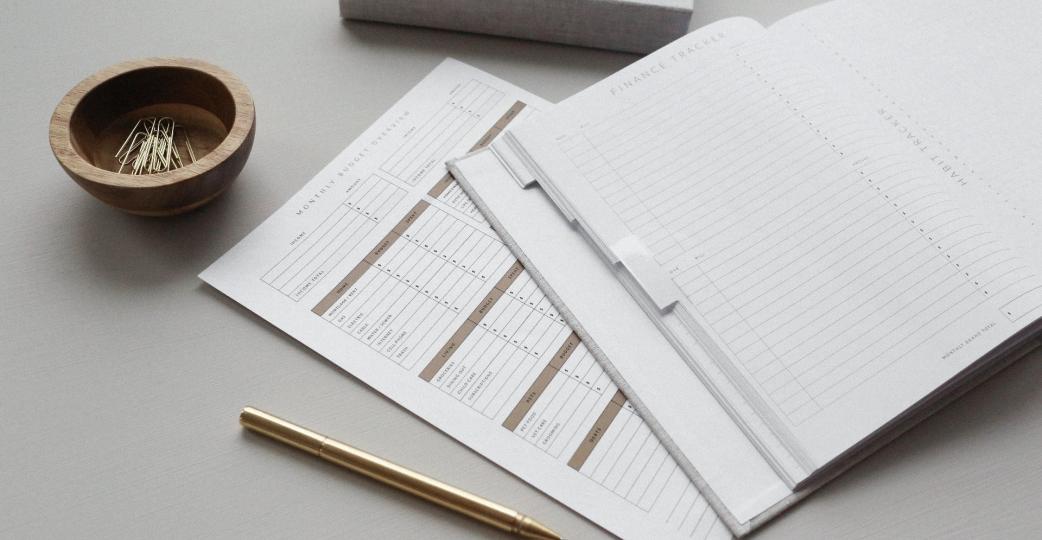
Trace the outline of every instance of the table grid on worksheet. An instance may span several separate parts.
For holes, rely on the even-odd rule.
[[[261,281],[297,302],[316,286],[382,222],[387,215],[404,197],[405,191],[374,174],[363,179],[356,179],[345,188],[343,202],[332,210],[316,227],[295,241],[289,251],[274,265],[263,274]]]
[[[411,369],[443,336],[449,326],[488,286],[487,282],[513,262],[508,250],[488,231],[483,231],[428,203],[422,202],[380,242],[348,275],[334,290],[339,290],[337,300],[319,313],[329,322],[407,369]]]
[[[472,129],[504,97],[503,93],[485,84],[475,80],[470,80],[452,93],[449,99],[414,132],[406,134],[410,144],[402,144],[379,168],[384,172],[410,185],[416,185],[430,170],[443,164],[446,154],[461,137]]]

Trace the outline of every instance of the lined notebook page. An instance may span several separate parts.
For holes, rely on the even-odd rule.
[[[1000,206],[1015,215],[1017,228],[1030,232],[1036,241],[1042,236],[1042,189],[1034,172],[1042,163],[1042,133],[1038,129],[1038,118],[1042,116],[1042,102],[1037,98],[1042,82],[1042,35],[1037,28],[1042,17],[1042,5],[1032,0],[865,0],[828,3],[783,19],[770,29],[772,36],[799,50],[800,57],[818,67],[885,118],[891,129],[904,135],[908,143],[919,147],[960,186],[975,192],[985,206]]]
[[[676,315],[710,336],[717,358],[747,383],[760,412],[785,430],[818,465],[826,462],[892,418],[1034,318],[1042,301],[1042,284],[1037,271],[969,209],[957,202],[943,176],[901,142],[863,107],[846,99],[767,38],[732,47],[699,52],[701,59],[678,66],[668,78],[610,92],[613,102],[594,92],[566,104],[575,123],[558,126],[557,145],[572,168],[548,179],[567,193],[579,193],[566,185],[580,180],[592,187],[593,198],[570,201],[596,237],[602,233],[594,224],[608,215],[637,237],[683,294]],[[608,247],[618,238],[599,238]]]
[[[780,40],[859,101],[870,105],[874,114],[909,147],[924,155],[993,228],[1017,244],[1019,253],[1042,266],[1042,187],[1035,172],[1042,166],[1042,136],[1036,121],[1042,114],[1042,102],[1036,98],[1042,88],[1042,39],[1036,23],[1042,18],[1042,4],[1026,0],[923,0],[913,3],[879,0],[827,4],[785,19],[770,29],[773,38]],[[912,49],[909,36],[916,36]],[[872,47],[858,46],[867,41]]]

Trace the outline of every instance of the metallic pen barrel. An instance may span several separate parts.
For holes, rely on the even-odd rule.
[[[521,513],[421,474],[254,408],[246,406],[240,414],[240,422],[245,428],[298,448],[336,464],[417,496],[495,527],[527,538],[544,539],[560,539],[556,533]]]

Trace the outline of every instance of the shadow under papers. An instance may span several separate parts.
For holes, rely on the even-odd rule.
[[[1037,384],[1042,378],[1042,350],[1034,350],[967,392],[834,479],[788,512],[798,512],[801,507],[812,505],[850,517],[852,503],[880,497],[880,486],[888,486],[888,507],[899,508],[906,502],[941,493],[950,485],[953,498],[958,495],[958,486],[968,482],[986,481],[994,456],[985,449],[997,439],[1009,439],[1014,432],[1042,430],[1036,411],[1042,410],[1042,388]],[[900,536],[909,516],[897,511],[893,522],[882,526],[874,521],[880,514],[873,514],[855,518],[844,524],[844,529],[829,531],[836,537],[860,537],[864,535],[858,520],[878,534],[886,531]],[[755,538],[774,530],[788,530],[784,514],[756,532]],[[951,464],[960,462],[963,474],[952,474]],[[940,519],[923,513],[915,518],[927,520]],[[1004,489],[1000,484],[988,487],[997,493]],[[1037,450],[1025,447],[1022,451],[1026,454]],[[929,494],[918,490],[929,485]],[[969,451],[981,447],[981,452]]]

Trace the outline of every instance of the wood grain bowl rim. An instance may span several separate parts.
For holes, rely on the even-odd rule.
[[[255,120],[255,109],[251,94],[243,82],[236,76],[223,68],[198,59],[170,57],[151,57],[125,61],[102,69],[84,79],[66,93],[54,110],[50,121],[49,140],[53,154],[65,169],[87,181],[107,186],[131,189],[139,188],[144,189],[170,185],[189,180],[214,169],[234,154],[247,138],[253,128]],[[194,70],[213,77],[228,91],[234,105],[233,124],[227,135],[216,148],[195,162],[167,172],[141,175],[114,172],[97,166],[85,159],[73,146],[71,138],[71,120],[79,104],[95,89],[108,81],[135,71],[167,67]]]

